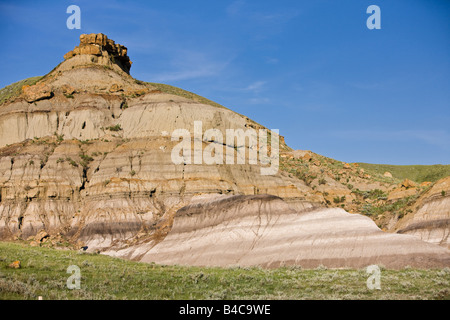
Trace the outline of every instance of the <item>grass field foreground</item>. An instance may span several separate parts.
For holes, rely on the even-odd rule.
[[[68,250],[34,247],[19,243],[0,242],[0,299],[38,299],[39,295],[45,300],[74,299],[177,299],[229,299],[233,300],[240,299],[382,299],[450,299],[450,269],[432,270],[420,270],[409,268],[401,270],[386,270],[381,267],[380,290],[368,290],[367,280],[370,276],[365,269],[332,269],[320,268],[308,270],[297,267],[286,267],[274,269],[232,267],[227,268],[170,266],[141,263],[114,258],[103,255]],[[73,283],[67,270],[72,264],[80,268],[80,289],[68,289],[67,282]],[[8,267],[12,262],[20,259],[21,269],[15,269]]]

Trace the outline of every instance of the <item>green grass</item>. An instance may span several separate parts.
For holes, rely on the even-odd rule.
[[[333,269],[319,268],[311,270],[289,267],[273,269],[251,268],[218,268],[167,266],[134,262],[96,254],[29,246],[17,243],[0,242],[0,299],[36,299],[41,296],[45,299],[204,299],[265,299],[269,300],[276,299],[450,299],[450,269],[434,270],[420,270],[408,268],[401,270],[381,270],[381,290],[369,290],[365,284],[369,276],[364,269]],[[69,290],[66,285],[68,277],[67,268],[71,265],[77,265],[81,271],[81,289]],[[14,260],[21,260],[22,269],[12,269],[7,266]]]
[[[398,179],[403,180],[407,178],[416,182],[420,183],[425,181],[429,181],[434,182],[440,179],[450,175],[450,165],[395,165],[377,164],[359,163],[360,167],[369,172],[375,172],[379,174],[383,174],[387,171],[391,173],[393,177]]]
[[[22,87],[25,85],[33,85],[43,78],[41,77],[43,76],[36,76],[38,77],[33,77],[16,82],[1,89],[0,90],[0,105],[20,95],[22,91]]]
[[[106,130],[117,132],[122,130],[121,126],[119,125],[121,124],[115,124],[117,125],[111,126],[106,128]]]

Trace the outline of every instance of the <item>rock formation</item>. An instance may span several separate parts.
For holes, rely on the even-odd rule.
[[[25,239],[44,228],[49,234],[60,233],[75,240],[90,241],[96,238],[98,247],[108,247],[114,240],[129,238],[157,223],[181,203],[187,204],[192,196],[203,193],[242,194],[272,194],[285,198],[293,207],[301,209],[319,206],[324,199],[316,194],[305,183],[282,172],[272,176],[263,176],[260,172],[261,165],[242,164],[236,165],[175,165],[171,159],[171,151],[177,142],[171,141],[171,133],[178,128],[194,132],[193,121],[202,120],[204,130],[214,128],[224,132],[228,129],[264,128],[249,119],[223,107],[197,102],[179,95],[168,94],[151,85],[136,81],[119,68],[104,68],[94,61],[77,59],[76,55],[63,62],[31,88],[50,88],[53,96],[31,102],[22,95],[13,101],[0,106],[0,197],[0,238],[21,237]],[[81,36],[81,45],[108,44],[107,37]],[[224,153],[232,147],[224,145]]]
[[[64,55],[64,59],[68,60],[74,57],[86,56],[91,59],[92,62],[107,66],[111,64],[120,66],[125,73],[129,73],[132,63],[127,55],[127,49],[124,45],[116,44],[112,39],[108,39],[106,35],[100,33],[98,34],[82,34],[80,37],[80,45]]]
[[[450,249],[450,176],[437,181],[430,190],[420,197],[416,204],[417,210],[400,221],[396,227],[398,233],[414,235],[425,241],[441,245]]]
[[[267,195],[254,196],[223,196],[210,199],[200,199],[177,211],[172,230],[163,241],[138,245],[109,253],[141,261],[168,264],[208,266],[251,266],[278,267],[284,265],[297,265],[307,268],[314,268],[322,265],[328,267],[346,267],[361,268],[373,264],[379,264],[389,268],[399,268],[408,265],[412,267],[442,267],[450,265],[450,253],[444,248],[426,243],[411,236],[384,233],[369,218],[350,214],[341,209],[321,209],[299,212],[292,209],[280,198]]]
[[[80,36],[80,45],[64,56],[65,60],[49,73],[0,105],[0,239],[30,239],[40,246],[45,240],[35,238],[46,233],[45,244],[63,238],[75,244],[87,244],[90,250],[100,249],[109,254],[145,261],[168,263],[223,265],[233,264],[275,266],[286,262],[310,266],[321,264],[332,266],[361,266],[368,263],[380,263],[394,267],[414,265],[427,267],[449,265],[448,250],[433,244],[428,244],[409,235],[383,233],[369,218],[347,213],[342,209],[324,209],[329,202],[349,209],[357,199],[348,186],[337,180],[358,177],[359,181],[366,181],[370,176],[353,164],[332,163],[338,171],[319,180],[318,175],[327,172],[313,152],[293,152],[280,136],[283,169],[272,175],[261,175],[262,163],[250,164],[248,158],[253,149],[247,145],[230,146],[226,143],[218,144],[224,154],[245,150],[245,164],[203,164],[174,163],[170,154],[177,143],[170,135],[179,128],[194,132],[194,121],[202,121],[203,132],[208,129],[227,130],[266,129],[250,119],[208,100],[177,88],[135,80],[128,74],[131,65],[125,48],[100,33]],[[292,170],[289,161],[308,169],[307,174],[299,169]],[[211,141],[200,141],[201,151],[205,151]],[[370,188],[389,188],[376,181]],[[186,243],[193,244],[187,251]]]

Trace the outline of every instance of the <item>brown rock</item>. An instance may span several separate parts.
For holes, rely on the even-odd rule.
[[[344,169],[351,169],[351,167],[349,163],[344,163]]]
[[[75,93],[75,89],[69,85],[66,84],[61,87],[61,88],[63,92],[63,93],[67,94],[71,94]]]
[[[123,91],[123,89],[120,85],[116,84],[112,84],[109,90],[111,93],[120,92],[118,91]]]
[[[78,54],[96,55],[99,56],[103,53],[102,52],[101,48],[97,45],[84,45],[86,46],[81,46],[74,49],[74,52]]]
[[[102,56],[109,57],[111,61],[113,61],[128,74],[132,63],[127,55],[127,48],[119,44],[117,44],[112,40],[108,39],[106,35],[100,33],[98,34],[84,34],[80,35],[80,45],[76,47],[71,51],[65,54],[64,57],[66,60],[78,55],[89,55]]]
[[[18,260],[17,260],[13,262],[8,266],[10,268],[17,269],[21,268],[21,262]]]
[[[49,237],[49,234],[44,230],[42,230],[38,232],[35,237],[35,241],[40,242],[44,242],[42,241]]]
[[[72,51],[70,51],[63,56],[65,60],[72,58],[74,55],[75,57],[75,53]]]
[[[35,84],[37,85],[29,86],[23,86],[22,89],[25,98],[28,102],[32,102],[48,98],[51,98],[53,94],[51,88],[44,84]]]
[[[392,178],[393,177],[391,173],[390,172],[386,172],[382,175],[385,177]]]
[[[424,182],[423,182],[419,185],[423,187],[429,186],[433,183],[432,182],[426,181]]]
[[[306,161],[310,161],[312,158],[311,154],[308,152],[304,154],[301,158],[302,160]]]
[[[401,183],[401,187],[410,188],[415,187],[418,185],[412,181],[408,179],[406,179]]]
[[[39,243],[33,240],[33,241],[30,242],[30,246],[33,247],[39,246]]]

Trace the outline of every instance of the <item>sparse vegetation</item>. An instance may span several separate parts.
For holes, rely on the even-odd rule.
[[[80,140],[80,143],[84,145],[89,145],[93,143],[94,142],[88,139],[85,140]]]
[[[54,132],[54,134],[56,137],[58,143],[61,143],[64,139],[64,134],[59,135],[57,132]]]
[[[0,89],[0,105],[8,101],[12,101],[13,100],[20,95],[22,91],[22,87],[26,85],[33,85],[43,78],[42,76],[36,76],[38,77],[33,77],[23,80],[17,82]]]
[[[83,168],[87,168],[90,162],[94,161],[94,160],[91,156],[87,155],[84,153],[80,153],[79,156],[81,159],[80,164]]]
[[[375,189],[367,191],[362,191],[358,189],[351,191],[356,195],[360,196],[364,199],[379,200],[386,200],[387,198],[387,193],[379,189]]]
[[[378,204],[367,203],[363,205],[362,213],[370,217],[376,217],[386,212],[390,212],[391,214],[395,215],[399,218],[403,217],[406,213],[411,212],[408,206],[411,206],[415,202],[419,195],[415,195],[411,196],[397,200],[397,201]]]
[[[223,108],[228,109],[223,106],[217,103],[196,94],[176,87],[165,84],[155,83],[147,83],[149,82],[145,83],[148,84],[154,87],[158,90],[165,93],[170,94],[176,95],[182,97],[205,104],[220,108]]]
[[[123,110],[127,109],[128,107],[128,105],[126,101],[123,101],[120,106],[120,109]]]
[[[115,124],[117,125],[107,127],[106,130],[117,132],[122,130],[121,126],[119,125],[121,124]]]
[[[345,202],[346,198],[346,196],[340,196],[342,197],[336,196],[338,197],[333,198],[333,202],[337,204],[341,204],[339,203]]]
[[[68,163],[74,167],[78,167],[78,163],[71,158],[69,156],[68,158],[67,156],[66,161],[70,162]]]

